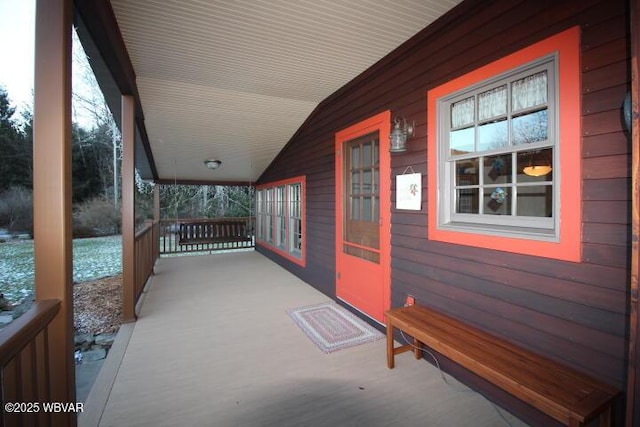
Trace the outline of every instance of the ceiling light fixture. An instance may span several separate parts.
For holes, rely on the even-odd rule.
[[[208,159],[204,161],[205,166],[210,169],[214,170],[220,167],[222,163],[220,160],[214,159]]]

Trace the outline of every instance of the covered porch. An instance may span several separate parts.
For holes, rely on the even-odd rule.
[[[213,65],[239,64],[239,69],[274,69],[275,82],[289,82],[290,61],[280,60],[285,72],[271,67],[272,49],[262,49],[268,60],[263,68],[214,58],[202,62],[202,40],[239,40],[226,34],[192,34],[192,28],[215,29],[223,12],[201,13],[200,2],[167,11],[156,1],[157,22],[147,23],[151,10],[134,1],[38,0],[34,124],[34,220],[36,272],[36,308],[2,341],[4,401],[76,402],[73,357],[73,304],[71,266],[70,27],[75,21],[106,87],[108,100],[120,122],[123,144],[123,306],[125,325],[115,350],[97,381],[80,420],[84,425],[407,425],[502,425],[504,419],[483,397],[447,386],[436,368],[401,354],[393,371],[386,368],[384,340],[328,355],[321,353],[288,317],[285,310],[329,300],[334,295],[341,272],[335,269],[341,234],[335,224],[345,212],[337,202],[341,191],[338,134],[383,113],[386,139],[393,114],[417,120],[417,132],[411,149],[385,161],[383,201],[395,202],[394,178],[411,168],[422,174],[422,209],[412,213],[386,208],[384,235],[394,253],[384,259],[385,303],[397,307],[413,294],[420,303],[443,308],[626,389],[615,425],[635,425],[638,413],[637,291],[638,243],[638,0],[612,8],[605,1],[544,3],[507,1],[446,3],[444,20],[417,23],[415,38],[399,40],[341,81],[302,101],[296,97],[306,82],[325,81],[326,70],[317,77],[302,69],[303,79],[283,95],[276,85],[255,85],[277,90],[250,98],[237,81],[257,82],[253,74],[237,80],[234,68],[219,70]],[[568,240],[583,252],[574,260],[545,258],[529,252],[513,253],[494,246],[476,247],[429,238],[428,206],[436,206],[437,194],[428,196],[427,155],[436,152],[428,123],[427,90],[499,60],[575,26],[583,35],[570,52],[591,61],[567,74],[583,82],[575,92],[576,132],[565,146],[582,147],[571,159],[590,168],[578,171],[583,195],[573,221],[577,233]],[[144,230],[135,232],[134,168],[157,184],[270,185],[271,194],[284,193],[284,184],[305,187],[294,201],[309,211],[308,220],[297,217],[305,255],[296,260],[257,244],[276,263],[256,252],[156,260],[159,216]],[[629,144],[619,121],[621,95],[631,92],[633,124]],[[76,426],[76,413],[39,414],[40,425]],[[291,104],[261,121],[253,107],[271,113],[262,99],[281,101],[289,93]],[[299,57],[308,57],[305,43],[279,43],[285,59],[291,44],[302,46]],[[222,88],[197,73],[208,69],[208,78],[230,77]],[[212,175],[206,164],[223,158],[225,167]],[[367,11],[359,21],[379,34]],[[272,197],[267,223],[276,225],[275,205]],[[5,425],[21,425],[21,420],[5,414]],[[229,23],[247,14],[242,10],[229,13]],[[630,34],[616,32],[621,23],[630,22]],[[263,12],[258,10],[255,28],[263,30]],[[292,22],[287,11],[272,22]],[[378,38],[365,39],[364,46],[377,46]],[[154,267],[155,272],[146,291],[142,287]],[[378,19],[386,23],[389,14],[381,8]],[[328,17],[342,29],[353,25]],[[249,26],[233,25],[244,36]],[[219,51],[237,53],[234,44]],[[252,106],[239,115],[237,105]],[[251,131],[245,139],[238,136],[244,128]],[[508,407],[515,411],[520,403],[511,400]],[[275,143],[268,152],[261,150],[270,141]],[[157,40],[162,48],[142,43]],[[247,42],[250,54],[260,49]],[[182,44],[174,42],[178,35],[186,36]],[[209,18],[198,26],[194,17]],[[198,117],[199,133],[191,118]],[[171,38],[163,46],[161,35]],[[133,310],[140,297],[141,310]]]
[[[155,273],[145,290],[137,321],[124,326],[87,400],[84,413],[79,416],[80,426],[203,426],[207,425],[242,426],[337,426],[446,425],[491,426],[506,425],[501,416],[514,426],[525,425],[503,410],[499,413],[489,401],[448,376],[446,384],[435,366],[415,360],[409,353],[398,356],[396,369],[390,370],[386,367],[384,339],[328,354],[321,352],[294,323],[287,313],[288,309],[330,301],[327,297],[256,251],[238,253],[164,258],[158,260]]]

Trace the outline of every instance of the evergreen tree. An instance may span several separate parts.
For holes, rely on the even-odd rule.
[[[80,127],[74,123],[72,129],[73,199],[73,203],[80,203],[92,198],[104,196],[111,184],[112,170],[108,167],[112,162],[112,150],[109,135],[105,134],[105,128],[101,127],[95,128],[90,131]]]
[[[2,87],[0,87],[0,191],[16,186],[28,188],[32,188],[32,149],[31,145],[19,128],[13,118],[16,109],[10,105],[7,91]]]

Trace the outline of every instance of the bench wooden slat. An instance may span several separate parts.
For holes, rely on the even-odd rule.
[[[594,379],[578,371],[478,329],[453,318],[424,307],[415,305],[391,310],[387,312],[388,339],[393,339],[393,327],[398,328],[424,344],[520,399],[525,401],[559,421],[568,425],[576,422],[583,423],[609,407],[618,390],[600,381]],[[393,367],[394,350],[388,353],[389,368]],[[393,349],[392,341],[387,347]]]

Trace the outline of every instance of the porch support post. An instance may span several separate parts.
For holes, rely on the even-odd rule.
[[[640,330],[640,313],[639,291],[640,269],[640,130],[640,26],[637,22],[640,18],[640,0],[630,0],[630,8],[631,88],[632,111],[631,136],[632,164],[632,217],[630,293],[629,336],[629,355],[627,382],[626,406],[626,426],[630,427],[640,424]]]
[[[154,187],[154,206],[153,210],[154,216],[154,221],[157,222],[160,220],[160,184],[156,183]]]
[[[123,156],[122,165],[122,241],[123,297],[123,322],[132,322],[136,320],[135,307],[136,303],[135,264],[135,227],[134,186],[135,120],[135,104],[133,96],[122,95],[122,152]]]
[[[71,46],[72,0],[37,0],[36,10],[33,141],[33,193],[34,227],[35,291],[37,300],[56,299],[61,300],[61,310],[49,326],[50,398],[52,402],[76,403],[74,358],[72,230],[71,80]],[[53,414],[55,426],[76,426],[76,416],[69,413]]]
[[[153,205],[153,214],[154,218],[153,233],[153,261],[154,267],[153,274],[155,274],[155,264],[160,254],[160,229],[161,231],[160,222],[160,184],[156,183],[155,182],[153,196],[154,196]]]

